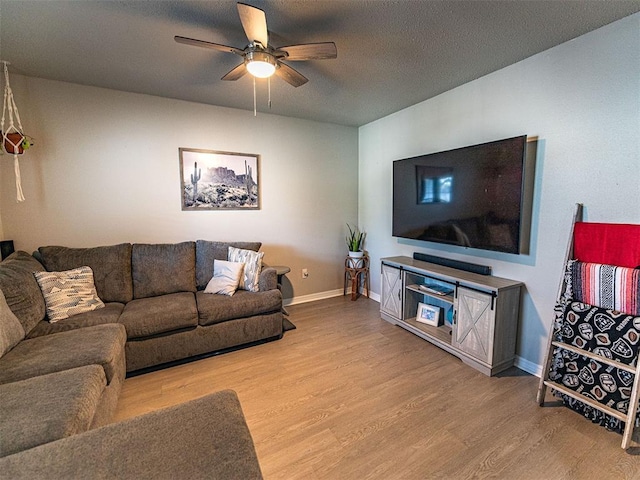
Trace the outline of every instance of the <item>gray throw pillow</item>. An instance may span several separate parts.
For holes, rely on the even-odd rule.
[[[4,294],[0,290],[0,358],[9,351],[25,337],[25,332],[21,323],[9,307],[6,301]]]

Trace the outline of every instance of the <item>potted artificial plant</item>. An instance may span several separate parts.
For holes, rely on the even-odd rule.
[[[363,246],[366,235],[366,233],[360,231],[357,226],[353,228],[348,224],[349,233],[346,238],[346,241],[348,249],[349,263],[353,268],[357,268],[363,264],[362,259],[364,255]]]
[[[22,155],[33,143],[32,138],[16,130],[16,131],[9,133],[4,133],[0,130],[0,136],[2,139],[2,151],[11,154],[15,154]]]

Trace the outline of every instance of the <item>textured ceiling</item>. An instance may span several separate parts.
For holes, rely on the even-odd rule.
[[[244,0],[266,12],[272,46],[334,40],[338,50],[338,59],[291,63],[311,81],[296,89],[275,77],[271,84],[272,108],[268,109],[266,81],[258,81],[258,111],[353,126],[360,126],[451,89],[636,12],[640,11],[640,1],[512,0],[503,1],[355,0]],[[174,34],[244,48],[247,44],[234,1],[196,1],[0,0],[0,59],[10,61],[12,73],[249,110],[253,110],[252,79],[248,75],[235,82],[224,82],[219,79],[240,62],[239,56],[179,44],[173,41]]]

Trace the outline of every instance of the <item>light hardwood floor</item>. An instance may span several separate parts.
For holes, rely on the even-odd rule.
[[[621,436],[589,422],[576,413],[558,405],[549,394],[544,409],[535,404],[538,379],[514,368],[493,379],[482,375],[445,352],[379,317],[379,304],[363,297],[352,303],[347,296],[287,307],[298,329],[287,332],[282,340],[126,379],[115,420],[127,418],[224,389],[235,389],[240,399],[266,479],[456,479],[479,478],[522,479],[640,479],[640,449],[635,447],[626,452],[620,448]]]

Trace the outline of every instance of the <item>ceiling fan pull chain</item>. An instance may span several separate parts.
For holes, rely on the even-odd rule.
[[[270,77],[268,77],[268,108],[271,109],[271,92]]]
[[[256,81],[254,76],[253,79],[253,101],[254,113],[254,117],[258,116],[257,115],[256,102]]]

